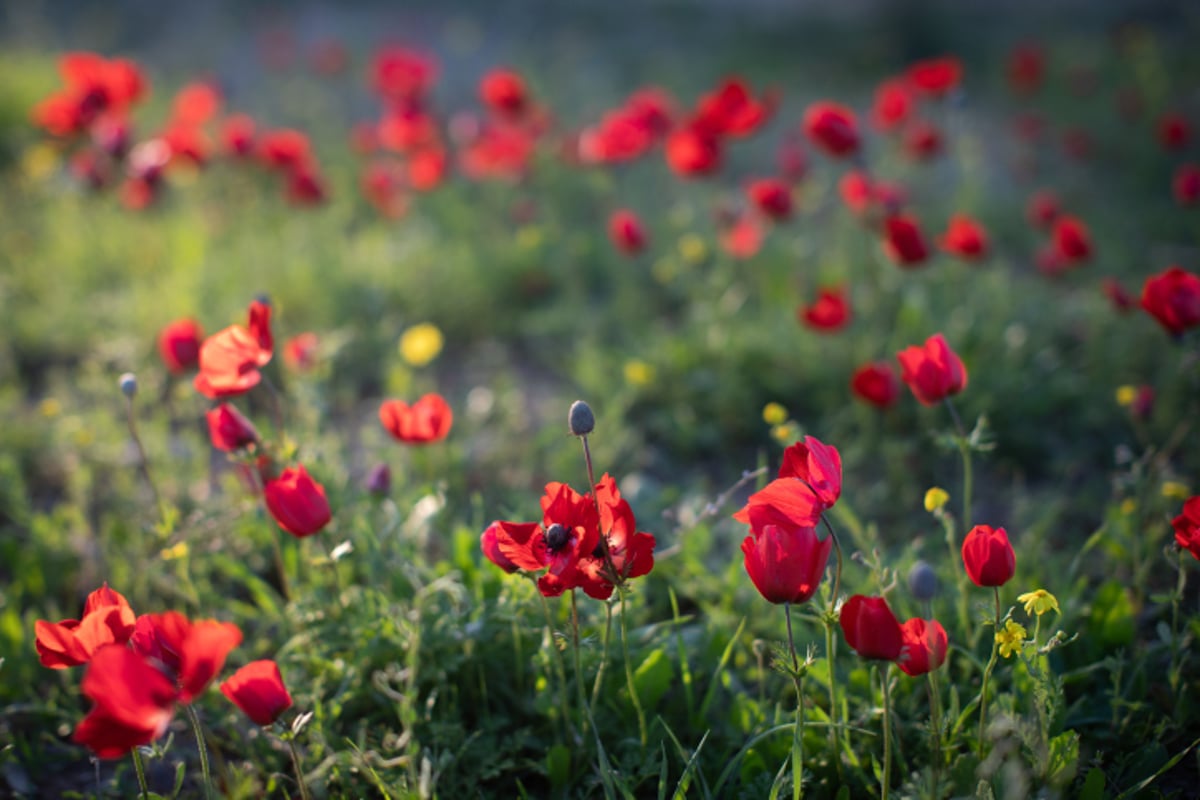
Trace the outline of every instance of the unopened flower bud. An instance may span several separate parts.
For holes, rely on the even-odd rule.
[[[922,560],[918,560],[913,565],[908,574],[907,579],[909,590],[916,599],[924,601],[931,600],[938,592],[938,580],[934,568],[928,563]]]
[[[586,436],[594,430],[595,418],[590,406],[584,401],[578,400],[571,405],[568,416],[568,426],[571,434],[577,436]]]
[[[380,496],[388,494],[390,488],[391,476],[390,467],[385,463],[381,463],[371,469],[364,481],[363,485],[367,492]]]
[[[138,385],[136,375],[130,372],[121,375],[118,382],[120,390],[126,397],[132,398],[137,393]]]

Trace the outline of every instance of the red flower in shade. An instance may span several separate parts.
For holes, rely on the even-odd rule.
[[[875,127],[886,132],[894,131],[909,119],[914,103],[909,84],[902,79],[888,79],[879,85],[875,92],[872,110],[872,120]]]
[[[901,626],[883,597],[868,597],[861,595],[853,595],[841,607],[839,621],[846,642],[863,658],[896,661],[901,654],[904,643]]]
[[[1076,218],[1068,215],[1062,215],[1055,220],[1052,235],[1054,251],[1059,258],[1067,265],[1082,263],[1090,258],[1092,251],[1092,245],[1088,228],[1083,222]]]
[[[268,510],[281,528],[294,536],[301,538],[317,533],[331,520],[332,516],[324,487],[310,476],[302,465],[284,470],[278,478],[265,481],[262,495]]]
[[[615,247],[625,255],[635,255],[643,251],[647,244],[647,237],[645,229],[641,221],[635,213],[626,209],[619,209],[610,216],[608,224],[609,237]]]
[[[123,114],[146,93],[146,81],[135,63],[121,59],[107,60],[95,53],[77,52],[63,55],[59,61],[59,69],[65,85],[63,89],[42,100],[32,111],[33,122],[55,136],[70,136],[83,132],[100,116],[106,114]]]
[[[1193,163],[1184,163],[1179,166],[1173,175],[1172,190],[1175,201],[1182,206],[1189,206],[1197,204],[1200,199],[1200,166]]]
[[[901,627],[904,653],[897,662],[900,669],[907,674],[914,677],[922,675],[937,669],[945,662],[948,646],[948,637],[942,625],[938,621],[916,618],[906,621]]]
[[[326,198],[326,189],[321,177],[312,164],[303,164],[292,168],[287,174],[284,190],[284,195],[288,202],[297,206],[309,206],[321,204]]]
[[[473,179],[500,178],[514,180],[520,178],[526,171],[537,141],[529,130],[517,126],[488,124],[483,127],[476,138],[459,150],[460,168],[463,174]]]
[[[158,338],[158,348],[161,359],[171,373],[178,374],[198,366],[200,349],[203,338],[203,331],[199,323],[191,319],[180,319],[169,324],[160,331]]]
[[[1135,418],[1142,419],[1148,419],[1153,412],[1156,396],[1154,388],[1149,385],[1141,385],[1137,389],[1134,399],[1130,406],[1130,412]]]
[[[972,582],[981,587],[1001,587],[1011,579],[1015,571],[1016,561],[1014,552],[1004,528],[995,528],[985,525],[975,525],[963,540],[962,553],[965,568]]]
[[[687,178],[704,176],[714,173],[720,168],[722,160],[722,148],[718,138],[693,126],[685,126],[674,131],[667,138],[665,148],[666,160],[671,170],[681,177]]]
[[[250,304],[248,325],[244,328],[237,325],[230,326],[207,338],[200,347],[199,358],[200,371],[194,381],[195,388],[205,396],[216,399],[244,393],[259,383],[261,379],[259,368],[269,363],[273,354],[273,339],[270,329],[270,306],[260,301],[255,301]]]
[[[81,685],[82,693],[94,702],[93,708],[74,730],[74,740],[88,747],[100,758],[109,759],[122,757],[134,747],[150,743],[163,734],[174,713],[178,690],[163,673],[137,653],[122,645],[112,644],[98,650],[89,665]]]
[[[1040,228],[1049,228],[1059,217],[1061,213],[1060,205],[1057,196],[1049,191],[1039,191],[1030,197],[1026,207],[1026,216],[1031,225]]]
[[[595,492],[600,511],[599,524],[599,546],[590,552],[582,552],[577,565],[578,584],[589,597],[602,600],[609,598],[615,587],[630,579],[648,574],[654,566],[653,552],[656,545],[655,536],[636,530],[636,521],[628,502],[622,498],[613,478],[605,473],[596,485]]]
[[[1141,307],[1152,316],[1174,337],[1200,324],[1200,277],[1173,265],[1165,271],[1147,279],[1143,287],[1141,302]]]
[[[595,502],[590,495],[580,495],[565,484],[554,482],[547,485],[541,501],[543,520],[541,524],[498,521],[488,528],[494,531],[496,546],[500,554],[518,569],[533,571],[547,570],[538,580],[539,590],[546,596],[557,596],[579,585],[578,563],[583,556],[592,554],[599,546],[599,518]]]
[[[860,145],[860,138],[856,117],[853,111],[839,104],[827,101],[820,101],[810,105],[804,114],[803,125],[806,134],[813,144],[830,156],[840,158],[857,153]]]
[[[247,114],[236,114],[228,117],[222,122],[220,130],[220,140],[222,150],[229,155],[238,158],[245,158],[253,154],[255,147],[256,122]]]
[[[186,85],[178,91],[174,98],[171,118],[174,123],[190,127],[197,127],[206,124],[217,114],[222,102],[222,97],[218,88],[207,81],[198,81]]]
[[[875,182],[863,171],[854,170],[846,172],[839,181],[838,187],[839,193],[845,205],[854,213],[861,216],[877,208],[888,214],[896,214],[905,202],[904,190],[897,185],[885,182]]]
[[[364,165],[360,185],[363,196],[385,217],[394,219],[402,216],[407,210],[408,204],[403,192],[404,177],[401,165],[393,161],[381,161]]]
[[[407,444],[424,444],[444,440],[450,431],[453,420],[453,414],[451,408],[442,396],[434,392],[423,396],[410,406],[401,400],[388,400],[381,405],[379,414],[382,425],[396,440]]]
[[[900,352],[897,356],[902,368],[901,379],[908,385],[919,402],[929,407],[948,397],[957,394],[966,388],[968,380],[967,371],[961,360],[947,344],[941,333],[931,336],[922,346],[911,346]]]
[[[205,414],[213,447],[224,452],[233,452],[259,443],[259,435],[253,424],[233,406],[227,403],[222,403]]]
[[[509,574],[516,572],[520,568],[500,551],[499,544],[499,522],[493,522],[481,535],[480,544],[482,553],[494,564]]]
[[[1181,514],[1175,517],[1172,522],[1176,541],[1180,547],[1188,550],[1196,559],[1200,560],[1200,496],[1193,496],[1184,503]]]
[[[771,178],[752,181],[746,188],[746,194],[751,203],[764,215],[771,219],[778,221],[786,220],[792,215],[793,207],[792,193],[790,188],[785,182]]]
[[[427,147],[436,143],[438,136],[436,121],[426,109],[419,105],[403,105],[386,109],[377,126],[376,134],[380,147],[397,152],[404,153],[420,147]]]
[[[259,138],[258,147],[258,155],[265,166],[271,169],[287,170],[309,162],[313,156],[308,137],[299,131],[288,129],[281,129],[264,132]]]
[[[486,74],[480,82],[479,91],[481,100],[489,109],[504,116],[517,117],[522,115],[529,105],[529,96],[525,82],[521,76],[512,70],[497,68]]]
[[[1116,311],[1124,314],[1138,306],[1138,299],[1127,291],[1120,282],[1112,278],[1104,278],[1101,282],[1102,291],[1109,300]]]
[[[900,383],[891,365],[886,361],[864,364],[855,370],[851,379],[851,389],[856,396],[868,403],[882,409],[890,408],[899,399]]]
[[[449,161],[446,151],[440,147],[430,146],[409,154],[406,173],[409,186],[414,190],[420,192],[430,191],[441,185],[445,180],[449,171]]]
[[[841,329],[847,325],[852,315],[845,286],[819,289],[817,300],[812,305],[798,309],[797,315],[800,321],[811,329],[824,332],[833,332]]]
[[[815,527],[823,513],[834,505],[840,496],[842,481],[842,467],[840,454],[836,448],[809,435],[801,442],[797,442],[785,450],[777,478],[761,490],[750,496],[745,507],[733,515],[734,519],[758,527],[762,525],[776,525],[786,529]]]
[[[761,248],[765,232],[763,223],[754,215],[747,213],[743,213],[736,217],[720,231],[719,238],[720,245],[733,258],[743,260],[754,257]]]
[[[741,548],[744,555],[744,566],[751,580],[764,599],[772,603],[804,603],[813,597],[824,574],[834,539],[828,535],[822,542],[813,527],[781,527],[774,524],[765,524],[760,526],[752,526],[750,535],[743,540]],[[758,517],[760,512],[757,508],[751,517]]]
[[[437,63],[430,57],[414,51],[399,47],[387,47],[377,52],[371,66],[371,80],[373,87],[380,95],[389,100],[409,100],[422,98],[432,86],[437,77],[438,69]]]
[[[99,649],[108,644],[125,644],[133,633],[136,618],[126,599],[106,585],[88,595],[81,620],[64,620],[58,623],[39,620],[35,623],[36,647],[41,665],[55,669],[62,669],[87,663]]]
[[[739,137],[749,135],[760,127],[770,117],[776,101],[769,93],[761,100],[754,99],[744,81],[739,78],[728,78],[721,83],[717,89],[701,98],[696,114],[692,122],[692,127],[718,137]]]
[[[135,631],[130,640],[134,652],[164,670],[178,687],[178,701],[186,704],[200,696],[223,667],[228,653],[242,642],[242,633],[235,624],[213,620],[190,621],[177,611],[138,617]]]
[[[1181,150],[1187,147],[1190,139],[1190,125],[1185,117],[1177,113],[1170,113],[1163,116],[1159,121],[1157,130],[1159,142],[1163,148],[1169,151]]]
[[[319,340],[316,334],[312,332],[305,332],[297,335],[288,340],[285,344],[283,352],[284,363],[291,369],[298,372],[308,372],[316,366]]]
[[[933,97],[940,97],[957,87],[961,80],[962,70],[960,61],[952,56],[918,61],[909,67],[906,74],[909,82],[917,92]]]
[[[924,236],[917,222],[913,217],[903,214],[889,216],[885,221],[883,248],[888,257],[902,267],[914,267],[926,261],[930,252]]]
[[[292,699],[283,681],[278,665],[272,660],[258,660],[249,663],[239,669],[229,678],[219,685],[219,690],[250,718],[256,725],[267,726],[275,722],[282,713],[292,706]]]
[[[785,180],[793,184],[797,183],[803,179],[808,169],[808,156],[802,145],[793,138],[789,137],[782,141],[777,150],[776,159],[779,171]]]
[[[980,260],[988,255],[989,243],[987,233],[979,223],[965,214],[957,214],[952,216],[945,234],[938,241],[939,247],[946,252],[968,261]]]
[[[1009,85],[1013,91],[1019,94],[1031,94],[1037,91],[1043,80],[1045,64],[1044,54],[1041,48],[1036,45],[1027,43],[1015,46],[1009,55],[1006,70]]]
[[[940,154],[943,148],[943,141],[941,133],[937,127],[925,121],[917,121],[906,127],[903,139],[903,149],[910,158],[917,161],[924,161],[929,160]]]

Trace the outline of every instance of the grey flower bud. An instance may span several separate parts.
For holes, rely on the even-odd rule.
[[[131,398],[136,394],[138,387],[137,377],[133,372],[128,372],[121,375],[118,382],[120,390],[125,396]]]
[[[585,401],[577,400],[571,405],[568,416],[568,426],[571,434],[578,436],[584,436],[590,434],[595,428],[595,417],[590,407]]]
[[[914,563],[907,576],[908,587],[913,596],[919,600],[926,601],[931,600],[938,592],[938,579],[934,568],[928,563],[920,559]]]

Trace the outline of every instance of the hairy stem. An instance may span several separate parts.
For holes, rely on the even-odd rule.
[[[132,748],[131,753],[140,789],[140,797],[144,800],[148,800],[150,793],[147,781],[145,767],[139,750],[136,746]]]
[[[618,587],[621,607],[620,625],[624,665],[628,691],[637,716],[640,740],[644,747],[647,743],[647,732],[644,712],[642,708],[634,679],[634,675],[628,647],[628,643],[626,603],[626,592],[624,587]]]
[[[602,654],[595,678],[591,695],[590,707],[593,713],[602,689],[608,658],[612,624],[613,611],[611,602],[605,602],[606,619],[602,644]]]
[[[881,781],[881,794],[882,800],[887,800],[889,794],[891,766],[891,708],[890,685],[890,664],[880,669],[883,685],[883,696],[884,700],[883,715],[883,726],[884,760]]]
[[[302,800],[310,800],[310,795],[306,783],[297,748],[295,742],[295,735],[288,737],[289,748],[294,769],[298,783]]]
[[[191,724],[196,741],[204,784],[204,793],[206,798],[212,796],[212,789],[211,776],[207,748],[203,731],[197,712],[192,704],[187,704],[185,707],[187,715]]]
[[[803,787],[803,730],[805,722],[803,703],[803,679],[800,673],[798,657],[795,646],[790,609],[790,603],[785,603],[785,616],[787,627],[789,651],[791,655],[793,671],[792,677],[796,694],[797,706],[792,748],[793,800],[801,800]]]
[[[984,748],[984,738],[987,714],[987,695],[989,680],[997,660],[999,645],[998,639],[994,635],[990,658],[985,668],[982,682],[980,700],[980,714],[978,744],[978,756],[982,760]],[[1001,610],[999,592],[999,587],[994,587],[995,611],[994,633],[999,633],[1001,615]]]
[[[570,717],[565,666],[562,656],[554,637],[553,621],[548,602],[546,598],[537,587],[536,579],[529,576],[541,601],[545,619],[545,629],[553,655],[553,659],[558,675],[561,711],[564,730],[568,730]]]

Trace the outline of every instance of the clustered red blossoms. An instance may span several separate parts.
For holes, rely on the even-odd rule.
[[[387,432],[398,441],[412,445],[421,445],[443,440],[448,435],[453,423],[453,411],[442,395],[431,393],[423,396],[411,405],[401,400],[388,400],[381,405],[379,414],[382,425]]]

